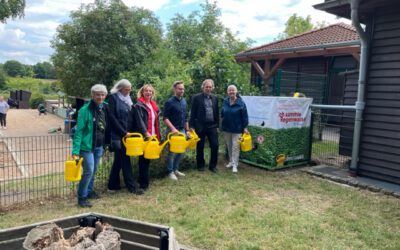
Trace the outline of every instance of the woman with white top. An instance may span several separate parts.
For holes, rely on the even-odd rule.
[[[155,90],[151,84],[144,84],[139,90],[137,94],[137,102],[135,105],[136,116],[141,124],[138,129],[143,136],[147,138],[155,135],[159,141],[161,138],[159,128],[159,120],[160,110],[158,106],[154,100],[155,94]],[[149,185],[149,168],[150,160],[143,157],[145,156],[139,156],[139,185],[143,190],[147,190]]]
[[[6,124],[6,119],[7,111],[8,111],[10,107],[8,103],[5,101],[3,96],[0,96],[0,124],[2,129],[7,129]]]
[[[109,104],[110,114],[111,142],[110,148],[114,153],[114,161],[110,173],[108,187],[109,192],[114,192],[121,189],[120,180],[120,173],[122,169],[124,182],[126,187],[130,193],[137,195],[143,194],[143,190],[136,187],[136,183],[134,179],[130,157],[126,155],[126,148],[121,142],[122,138],[129,136],[128,132],[133,132],[130,129],[132,123],[138,122],[135,120],[131,120],[131,114],[134,108],[130,95],[131,89],[131,83],[126,79],[120,79],[111,90],[111,94],[107,100]]]

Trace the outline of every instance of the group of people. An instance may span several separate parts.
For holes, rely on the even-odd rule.
[[[184,81],[175,81],[172,86],[174,95],[166,101],[162,113],[155,100],[155,90],[151,84],[145,84],[138,90],[136,103],[133,102],[130,96],[132,85],[128,80],[122,79],[114,85],[109,96],[106,86],[99,84],[92,86],[91,91],[92,99],[79,110],[76,128],[73,140],[73,147],[72,154],[75,158],[84,157],[82,177],[78,186],[78,207],[91,207],[90,199],[95,199],[99,197],[93,188],[94,180],[97,167],[104,150],[104,145],[109,145],[110,151],[114,152],[114,160],[110,173],[108,183],[108,192],[115,192],[121,189],[120,178],[120,173],[122,169],[124,183],[128,191],[136,195],[141,195],[149,188],[149,169],[150,161],[143,156],[139,156],[138,171],[139,177],[137,186],[133,174],[130,157],[126,155],[126,149],[121,140],[132,132],[140,132],[146,139],[154,136],[161,141],[159,117],[161,117],[167,128],[166,134],[180,132],[187,135],[191,131],[195,131],[200,139],[196,148],[196,163],[199,171],[205,171],[204,146],[207,137],[211,151],[208,167],[211,172],[217,173],[218,149],[218,132],[221,116],[222,120],[221,124],[229,156],[229,162],[225,167],[230,168],[235,174],[238,170],[238,163],[240,148],[238,141],[242,133],[247,133],[248,119],[246,106],[241,97],[237,95],[237,88],[231,84],[227,89],[228,96],[224,99],[220,115],[219,111],[218,98],[212,94],[214,83],[211,79],[204,80],[201,87],[202,92],[194,96],[191,101],[190,118],[187,109],[188,105],[184,96]],[[186,175],[178,170],[183,154],[168,152],[167,159],[167,169],[169,178],[175,181]]]

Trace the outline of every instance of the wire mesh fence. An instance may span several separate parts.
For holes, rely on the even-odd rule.
[[[6,207],[15,203],[19,203],[53,197],[67,197],[76,194],[76,183],[64,181],[64,164],[67,158],[71,153],[72,143],[69,139],[69,135],[57,134],[58,135],[18,137],[7,137],[0,138],[0,207]],[[108,168],[107,164],[109,156],[103,158],[103,164],[99,169],[96,177],[98,180],[96,185],[104,185],[108,177]]]
[[[76,193],[77,183],[64,181],[64,165],[66,160],[71,153],[72,145],[69,135],[56,134],[54,135],[19,137],[0,137],[0,209],[14,204],[57,197],[74,197]],[[313,108],[313,131],[312,158],[316,163],[345,167],[351,158],[352,138],[354,123],[354,112],[342,111],[333,113],[319,109]],[[107,183],[112,161],[112,154],[106,153],[103,157],[96,174],[95,188],[102,190],[106,189]],[[187,155],[189,165],[194,165],[194,152]],[[160,162],[158,167],[164,168],[166,164]]]
[[[269,90],[271,95],[280,96],[293,96],[294,92],[300,92],[306,96],[313,98],[313,104],[325,104],[327,100],[327,84],[326,75],[322,74],[313,74],[278,70],[274,77],[270,82]]]
[[[354,126],[354,111],[343,111],[331,112],[327,110],[312,108],[313,122],[313,132],[312,155],[312,160],[320,164],[325,164],[340,167],[347,167],[350,162],[351,158],[352,145]]]

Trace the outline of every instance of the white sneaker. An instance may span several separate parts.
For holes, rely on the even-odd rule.
[[[172,172],[168,175],[171,180],[177,181],[178,179],[174,172]]]
[[[225,167],[227,168],[231,168],[232,167],[232,163],[230,161]]]
[[[233,166],[232,168],[232,172],[235,173],[239,172],[238,171],[238,170],[237,166]]]
[[[6,125],[5,127],[4,125],[3,129],[7,129]]]
[[[177,170],[175,171],[175,175],[180,176],[185,176],[185,174]]]

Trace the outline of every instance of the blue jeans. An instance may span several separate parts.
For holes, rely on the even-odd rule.
[[[184,155],[184,153],[179,153],[181,154],[175,153],[171,153],[173,152],[169,151],[167,157],[167,166],[168,174],[172,172],[178,171],[179,170],[179,166],[180,162]],[[179,131],[185,134],[185,131],[183,130]],[[169,132],[169,130],[167,130],[167,135]]]
[[[96,171],[101,157],[102,157],[103,153],[103,146],[94,148],[93,152],[84,151],[80,151],[80,155],[84,158],[82,166],[83,170],[82,172],[82,176],[78,186],[78,199],[83,199],[87,198],[88,194],[93,191],[94,180]]]

